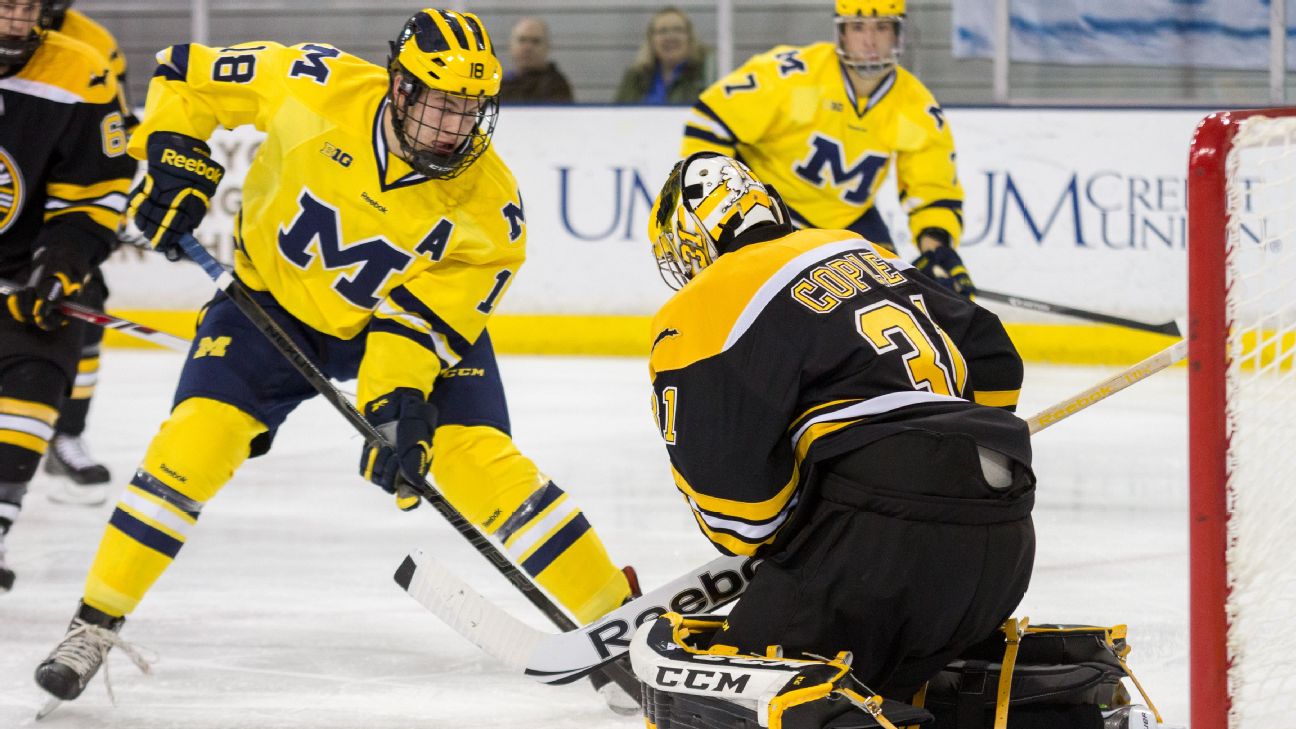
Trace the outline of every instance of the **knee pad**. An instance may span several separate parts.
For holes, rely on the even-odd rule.
[[[56,364],[42,359],[26,358],[6,365],[0,372],[0,482],[23,484],[30,481],[54,431],[53,427],[58,417],[58,410],[68,389],[67,377]]]
[[[667,613],[639,627],[629,647],[632,665],[643,686],[643,707],[649,724],[662,729],[822,729],[849,715],[852,727],[888,727],[918,725],[930,722],[933,716],[924,710],[877,696],[850,675],[850,654],[844,651],[831,660],[808,656],[797,660],[783,657],[778,646],[771,646],[765,656],[741,655],[726,645],[704,648],[724,624],[724,616],[682,616],[676,613]]]
[[[252,441],[267,428],[252,416],[229,404],[205,398],[189,398],[179,404],[151,442],[142,465],[142,470],[178,493],[197,502],[206,502],[232,477],[234,472],[249,456]]]

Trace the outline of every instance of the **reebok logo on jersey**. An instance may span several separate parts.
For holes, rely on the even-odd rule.
[[[190,172],[207,179],[213,183],[218,185],[223,177],[225,171],[221,168],[210,164],[205,160],[199,157],[189,157],[170,149],[166,149],[160,159],[160,163],[169,165]]]
[[[361,198],[368,204],[384,214],[388,212],[387,208],[369,196],[366,192],[362,191]]]

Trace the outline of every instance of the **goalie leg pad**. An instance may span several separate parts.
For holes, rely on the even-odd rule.
[[[765,656],[741,655],[728,646],[704,647],[722,626],[724,618],[711,616],[684,617],[673,612],[642,625],[631,642],[630,655],[634,669],[644,688],[644,710],[649,725],[661,729],[823,729],[827,727],[887,727],[922,725],[932,719],[926,711],[896,702],[885,702],[850,675],[851,654],[843,651],[830,660],[816,657],[793,659],[783,657],[779,648],[771,645]]]

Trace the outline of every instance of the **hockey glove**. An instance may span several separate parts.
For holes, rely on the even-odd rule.
[[[82,292],[90,267],[89,262],[70,245],[52,244],[37,249],[33,258],[31,274],[25,287],[8,295],[6,305],[12,317],[17,321],[51,332],[67,323],[58,306],[61,301],[74,299]]]
[[[432,442],[437,416],[436,408],[425,400],[421,393],[411,388],[398,388],[372,402],[365,407],[365,417],[385,439],[388,445],[368,444],[363,447],[360,463],[360,472],[367,479],[397,496],[397,504],[403,511],[418,507],[419,497],[407,484],[421,483],[429,471],[432,455]]]
[[[913,265],[941,285],[966,298],[973,299],[976,289],[961,258],[950,242],[948,232],[933,229],[925,229],[918,238],[935,238],[938,244],[921,254],[913,261]]]
[[[147,138],[147,174],[132,192],[128,215],[156,250],[164,253],[169,260],[177,261],[184,257],[179,241],[182,236],[190,234],[202,221],[210,205],[210,201],[225,172],[223,166],[211,159],[209,146],[203,141],[177,133],[157,132]]]

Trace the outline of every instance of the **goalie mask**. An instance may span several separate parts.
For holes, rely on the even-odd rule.
[[[699,152],[676,164],[656,200],[649,218],[649,235],[663,280],[672,288],[679,289],[722,254],[730,250],[738,237],[761,226],[778,225],[782,233],[791,232],[788,213],[777,193],[759,181],[743,163],[713,152]]]
[[[459,175],[483,154],[489,146],[497,118],[501,67],[485,27],[475,14],[425,8],[408,20],[396,41],[392,42],[388,64],[391,83],[388,94],[393,132],[400,146],[400,156],[416,171],[430,178],[448,179]]]
[[[905,0],[836,0],[835,18],[837,53],[843,64],[866,76],[873,76],[884,72],[896,66],[903,48],[903,24],[905,17]]]
[[[48,9],[47,5],[39,0],[0,0],[0,66],[13,68],[24,66],[38,48],[43,39],[43,27]]]

